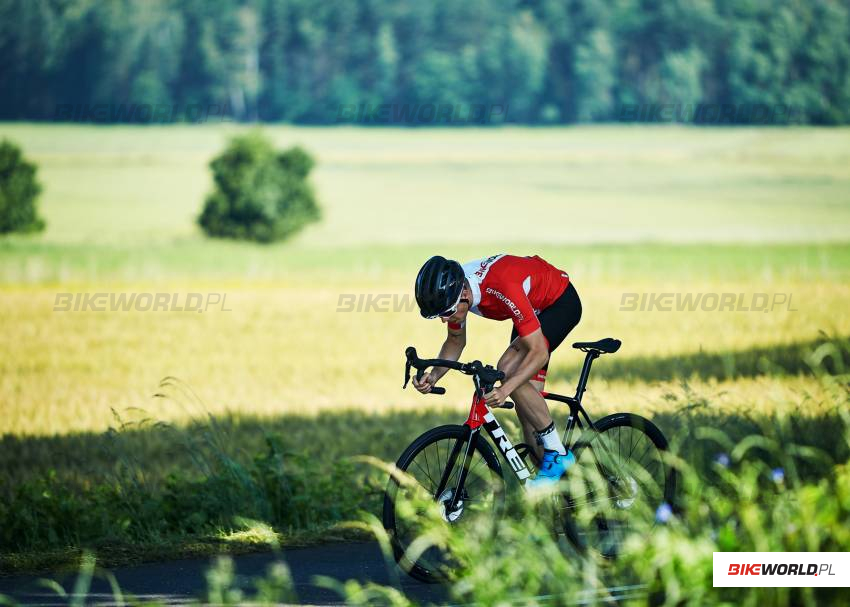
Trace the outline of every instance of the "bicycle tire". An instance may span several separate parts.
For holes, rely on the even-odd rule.
[[[659,502],[646,504],[654,510],[664,502],[673,507],[675,503],[677,476],[675,469],[669,466],[664,460],[663,454],[669,451],[669,443],[659,428],[651,421],[638,415],[630,413],[614,413],[595,422],[596,430],[587,430],[580,436],[573,449],[577,462],[582,462],[582,456],[599,444],[607,436],[613,437],[613,432],[625,428],[630,428],[644,435],[655,448],[662,467],[662,473],[658,478],[663,478],[664,486],[652,500]],[[568,492],[564,495],[568,512],[564,519],[564,530],[567,537],[574,546],[584,551],[591,548],[572,514],[578,504]],[[598,532],[602,526],[607,531],[609,523],[604,516],[600,515],[594,519]],[[607,558],[616,557],[616,552],[599,550]],[[590,532],[585,530],[584,535]],[[629,479],[635,484],[634,479]]]
[[[383,510],[383,525],[389,536],[395,559],[399,566],[415,579],[430,583],[445,581],[445,575],[439,567],[421,558],[414,563],[404,555],[408,545],[397,529],[396,500],[400,486],[398,480],[391,476],[386,487]],[[422,434],[407,447],[396,463],[396,467],[403,472],[408,472],[418,455],[425,453],[427,448],[441,441],[449,441],[456,442],[460,439],[465,445],[469,432],[468,427],[461,425],[444,425],[432,429]],[[498,515],[504,503],[505,483],[500,462],[488,440],[479,434],[476,444],[476,451],[483,459],[494,477],[494,515]],[[453,464],[459,468],[457,461]]]

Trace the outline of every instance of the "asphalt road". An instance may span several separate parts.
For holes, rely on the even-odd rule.
[[[262,553],[234,556],[238,585],[246,590],[247,597],[253,594],[252,578],[265,575],[270,565],[283,558],[289,567],[299,602],[308,605],[327,605],[342,604],[342,597],[334,591],[316,583],[315,576],[326,576],[342,582],[352,579],[390,585],[397,579],[403,592],[417,603],[443,605],[449,601],[448,591],[444,586],[420,583],[394,568],[388,569],[376,542],[333,544],[286,550],[282,554]],[[205,574],[212,564],[209,558],[143,564],[119,568],[112,571],[124,596],[171,605],[179,605],[206,599],[207,584]],[[81,596],[74,596],[75,574],[54,576],[26,576],[0,577],[0,593],[23,605],[63,606],[76,605],[115,605],[116,600],[108,581],[101,577],[95,577],[88,592]],[[599,592],[580,591],[566,600],[572,605],[596,604],[604,596],[609,604],[642,595],[643,589],[639,586],[621,586],[616,588],[603,589]],[[44,579],[52,579],[62,587],[66,596],[44,586]],[[533,597],[544,605],[555,597]],[[564,597],[557,597],[557,602],[564,603]],[[6,603],[0,595],[0,604]]]
[[[315,584],[313,578],[317,576],[328,576],[340,581],[351,579],[388,584],[393,584],[377,543],[346,543],[285,550],[282,555],[290,569],[299,601],[305,604],[325,605],[342,603],[341,597],[333,591]],[[168,604],[182,604],[203,598],[207,585],[204,573],[212,564],[209,558],[144,564],[112,570],[122,591],[141,600],[157,601]],[[39,584],[39,580],[50,576],[16,576],[12,577],[0,577],[0,593],[22,604],[33,605],[70,605],[71,597],[62,597],[54,590],[48,589]],[[250,578],[265,575],[268,566],[280,558],[272,552],[234,556],[234,560],[240,585],[251,590]],[[448,597],[445,587],[417,582],[401,572],[398,577],[404,592],[418,602],[442,604]],[[107,580],[95,578],[85,600],[85,604],[114,604],[115,600]],[[71,595],[76,575],[52,577]]]

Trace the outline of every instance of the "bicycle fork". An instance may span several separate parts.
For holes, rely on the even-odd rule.
[[[446,513],[452,512],[457,508],[457,504],[460,499],[469,471],[469,465],[472,454],[476,448],[479,430],[470,428],[466,439],[460,438],[456,441],[441,477],[437,490],[434,496],[435,499],[439,499],[446,487],[453,471],[458,457],[463,449],[463,457],[460,470],[453,494],[449,502],[446,506]]]
[[[443,472],[434,498],[439,499],[448,484],[458,458],[462,454],[461,468],[453,494],[447,506],[447,511],[452,511],[456,508],[462,494],[469,471],[470,459],[476,447],[482,425],[510,465],[520,484],[524,484],[531,475],[523,460],[519,455],[496,418],[484,401],[481,388],[477,388],[474,394],[469,417],[464,425],[468,428],[467,436],[456,441]]]

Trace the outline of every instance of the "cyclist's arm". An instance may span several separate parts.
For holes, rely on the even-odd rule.
[[[519,338],[520,344],[527,352],[518,368],[508,377],[503,381],[501,386],[505,393],[509,394],[533,378],[549,360],[548,342],[539,327],[528,335]]]
[[[530,380],[547,363],[549,355],[548,343],[542,332],[541,326],[527,295],[520,285],[516,284],[505,289],[503,302],[513,314],[513,322],[519,336],[519,344],[526,352],[521,364],[512,374],[503,381],[502,388],[508,395]]]
[[[441,348],[437,358],[458,361],[465,347],[466,343],[466,322],[457,325],[451,323],[447,323],[447,336]],[[449,371],[444,367],[434,367],[431,372],[436,382],[438,380]]]

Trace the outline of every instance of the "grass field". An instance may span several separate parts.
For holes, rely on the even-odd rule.
[[[721,129],[590,127],[547,129],[444,130],[268,127],[263,130],[280,146],[303,144],[320,160],[314,178],[326,211],[324,221],[302,233],[298,244],[320,246],[337,245],[486,242],[491,243],[616,243],[653,240],[675,242],[847,241],[850,222],[850,139],[845,129]],[[44,240],[51,242],[150,244],[197,236],[193,221],[211,184],[206,165],[232,135],[246,129],[232,125],[153,127],[92,127],[0,124],[0,136],[19,141],[40,166],[47,185],[42,205],[50,221]]]
[[[633,410],[656,418],[669,433],[686,431],[681,408],[697,404],[712,423],[736,434],[742,422],[802,413],[805,441],[816,445],[831,439],[832,401],[807,359],[825,341],[850,337],[850,130],[618,128],[451,130],[374,130],[271,127],[264,129],[281,146],[301,142],[318,157],[314,180],[325,218],[287,245],[259,246],[204,240],[192,222],[211,183],[206,163],[239,128],[231,125],[130,128],[0,124],[0,136],[16,140],[40,167],[47,230],[43,235],[0,239],[0,492],[32,508],[33,536],[4,535],[4,553],[94,544],[167,541],[176,530],[191,538],[234,524],[229,519],[122,534],[121,528],[99,523],[57,534],[71,514],[32,497],[42,479],[86,496],[110,484],[127,488],[135,479],[151,490],[188,494],[207,473],[192,454],[224,452],[245,466],[265,451],[264,434],[280,434],[285,452],[329,461],[366,452],[392,460],[413,437],[438,421],[462,421],[470,390],[463,378],[447,378],[448,396],[439,400],[401,391],[403,347],[414,343],[423,352],[436,352],[443,334],[438,322],[426,323],[410,306],[394,311],[339,312],[341,294],[408,296],[418,266],[435,251],[465,260],[498,252],[537,253],[569,271],[583,299],[585,315],[573,338],[620,337],[625,347],[596,364],[588,395],[590,411]],[[56,293],[226,293],[227,312],[54,312]],[[789,294],[792,302],[768,311],[621,311],[623,293],[736,293],[749,302],[754,293]],[[495,362],[507,340],[510,326],[472,319],[467,357]],[[570,391],[582,357],[564,346],[552,361],[549,390]],[[320,520],[285,519],[284,532],[308,528],[343,518],[361,498],[348,486],[339,511]],[[176,376],[198,399],[159,383],[166,376]],[[839,372],[846,356],[829,367]],[[177,472],[188,476],[169,485]]]

